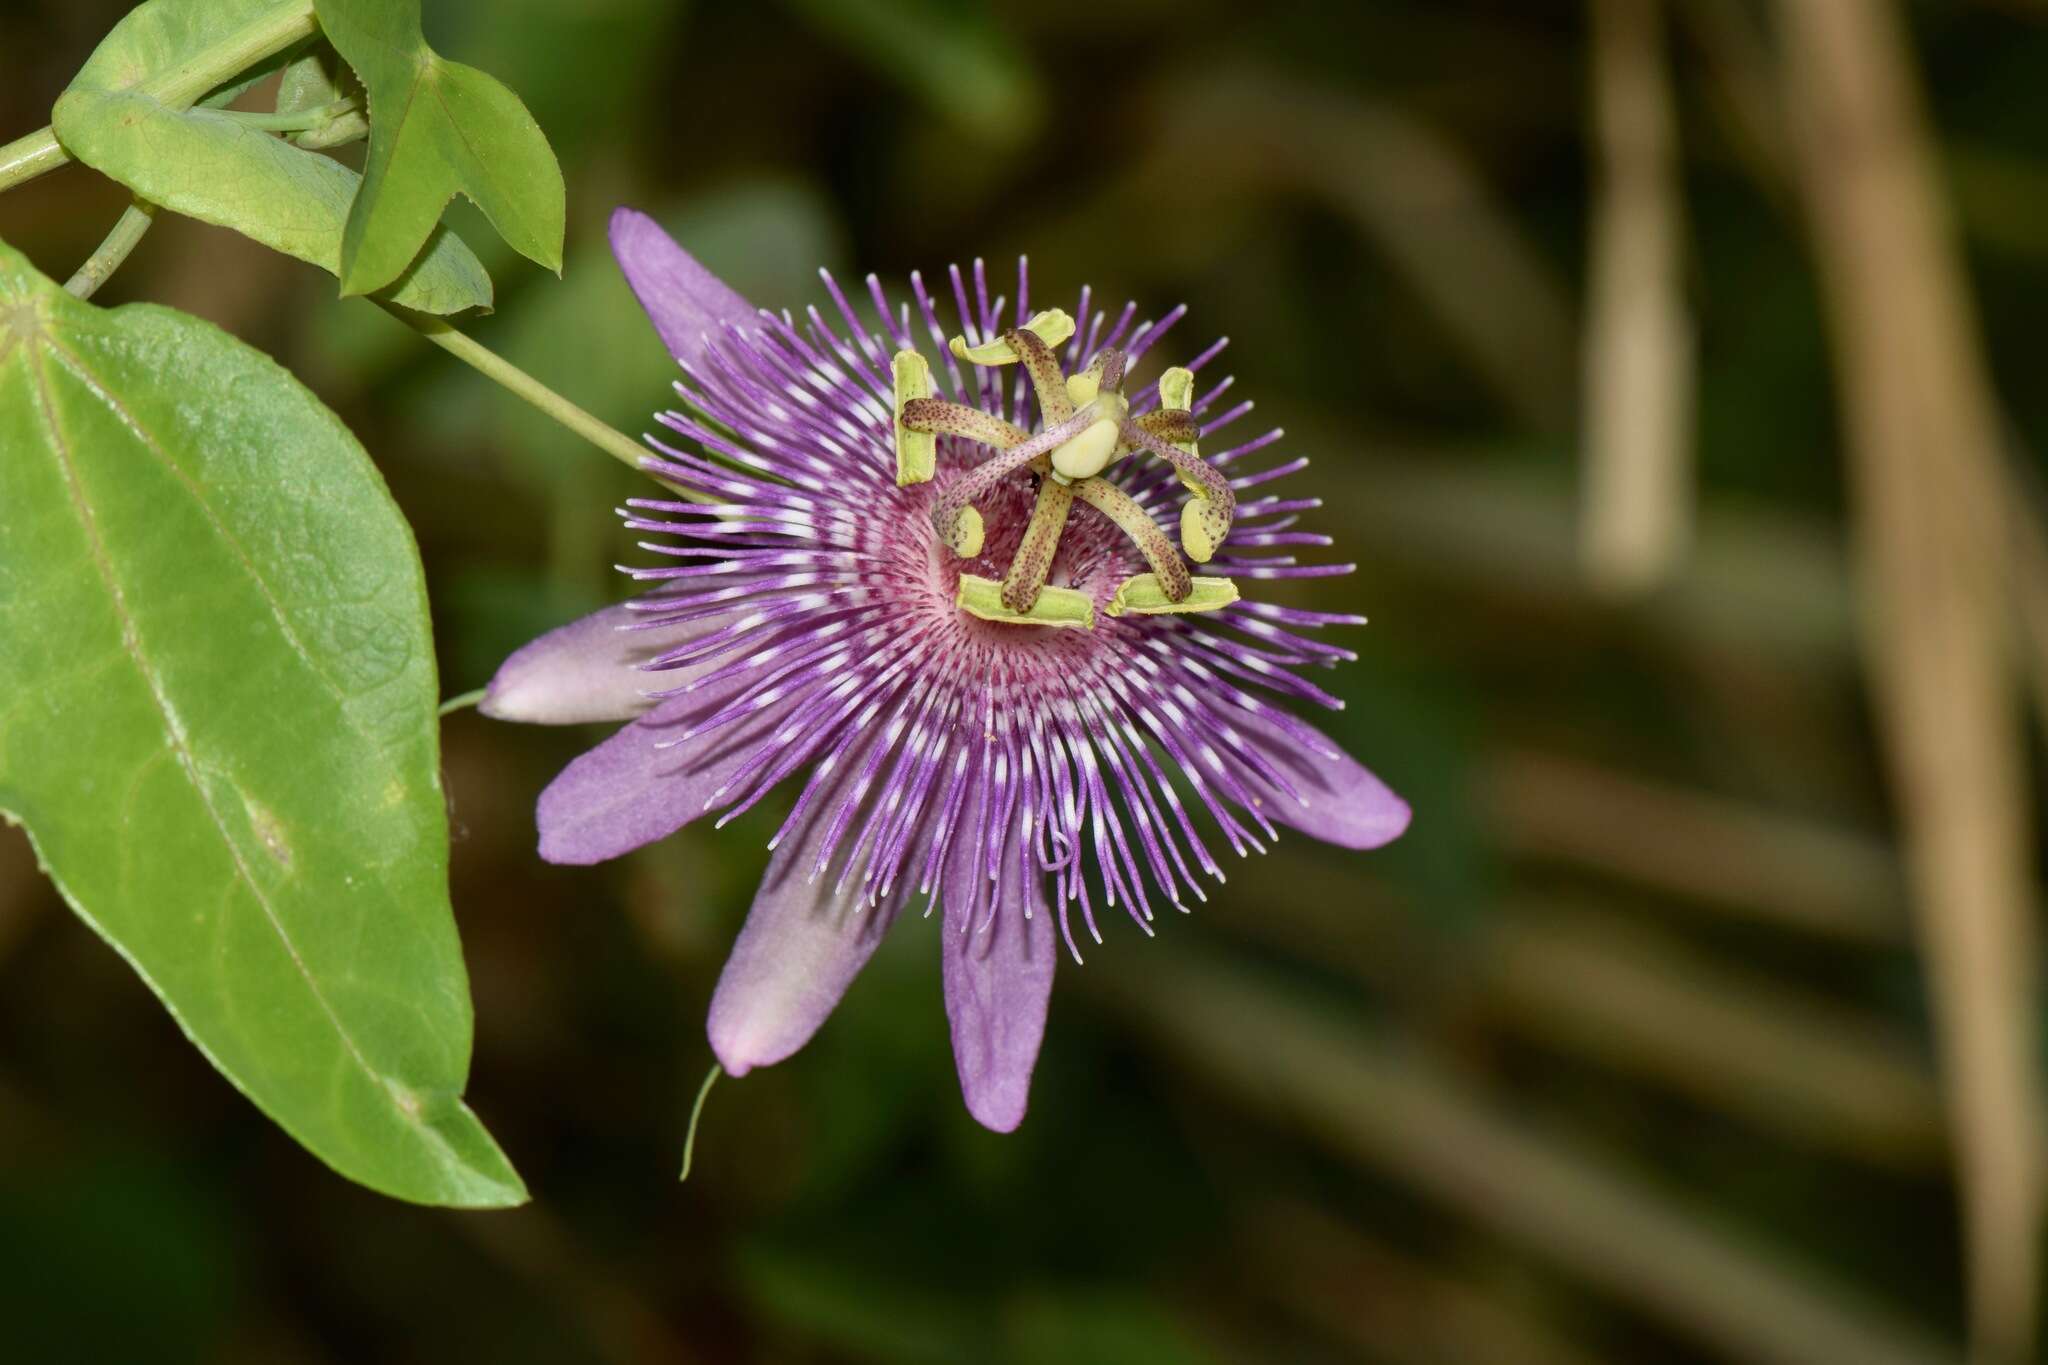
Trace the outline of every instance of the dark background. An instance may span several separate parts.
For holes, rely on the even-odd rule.
[[[805,0],[758,4],[430,0],[429,40],[522,93],[563,161],[571,204],[564,280],[511,257],[465,205],[452,218],[494,270],[500,306],[473,334],[629,433],[665,402],[669,363],[607,259],[602,226],[615,203],[643,206],[758,303],[807,302],[818,265],[888,277],[1025,251],[1048,303],[1080,286],[1191,310],[1181,347],[1227,332],[1238,386],[1314,465],[1295,481],[1358,574],[1284,591],[1288,600],[1371,615],[1355,664],[1316,679],[1349,703],[1327,726],[1414,803],[1413,832],[1371,856],[1290,839],[1149,943],[1126,925],[1059,984],[1029,1120],[1014,1137],[984,1133],[958,1102],[929,923],[906,921],[809,1050],[711,1095],[689,1183],[675,1184],[689,1104],[709,1059],[702,1015],[781,812],[686,832],[601,870],[551,869],[533,855],[532,798],[596,734],[512,729],[464,712],[445,723],[456,907],[473,976],[478,1033],[470,1100],[533,1187],[528,1209],[467,1216],[386,1202],[327,1173],[216,1077],[136,979],[41,883],[19,833],[0,831],[0,1355],[38,1361],[1846,1361],[1861,1340],[1934,1361],[1958,1349],[1966,1313],[1953,1160],[1892,785],[1855,631],[1851,493],[1822,298],[1775,77],[1777,7],[1718,0],[1664,6],[1697,400],[1698,527],[1672,575],[1643,595],[1596,592],[1581,564],[1582,370],[1593,168],[1586,12],[1568,3],[969,3]],[[609,511],[635,479],[303,265],[167,214],[99,300],[156,299],[204,315],[284,360],[360,434],[419,531],[449,694],[479,686],[517,643],[624,590],[611,565],[636,555]],[[2048,21],[2020,2],[1908,6],[1942,190],[2015,446],[2048,445],[2040,317],[2048,298]],[[0,140],[30,131],[123,5],[99,0],[0,3]],[[124,202],[119,188],[75,166],[0,199],[0,233],[59,279],[90,251]]]

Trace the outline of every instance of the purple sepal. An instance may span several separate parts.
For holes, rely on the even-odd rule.
[[[815,871],[821,849],[837,824],[836,814],[872,743],[867,741],[841,753],[838,771],[815,795],[802,823],[778,846],[715,988],[708,1019],[709,1041],[722,1067],[734,1076],[784,1060],[803,1047],[831,1013],[878,944],[893,912],[868,903],[853,877],[842,892],[837,886],[843,856],[821,872]]]
[[[625,626],[645,623],[647,615],[617,604],[543,634],[510,656],[493,676],[477,709],[497,720],[543,724],[567,724],[631,720],[655,705],[644,693],[674,687],[682,680],[673,673],[643,671],[640,666],[658,654],[677,647],[710,627],[699,623],[655,629],[625,630]]]
[[[975,1119],[995,1132],[1014,1132],[1026,1114],[1032,1075],[1043,1038],[1059,940],[1054,915],[1046,904],[1042,874],[1020,866],[1017,841],[1007,841],[999,877],[991,881],[983,869],[969,865],[984,853],[981,839],[962,839],[948,858],[941,923],[944,995],[958,1074],[966,1107]]]
[[[1234,710],[1228,721],[1294,788],[1291,796],[1249,772],[1244,779],[1261,798],[1261,811],[1270,818],[1340,847],[1371,850],[1391,842],[1406,830],[1411,818],[1411,808],[1376,776],[1348,756],[1327,736],[1298,720],[1290,720],[1290,727],[1243,710]]]
[[[706,336],[718,337],[727,324],[742,325],[755,321],[758,310],[676,243],[650,216],[622,206],[614,211],[608,236],[616,259],[634,292],[670,353],[685,367],[694,368],[702,363]]]
[[[744,675],[709,684],[693,693],[667,700],[570,763],[540,795],[537,810],[541,858],[553,863],[583,865],[604,861],[664,837],[703,814],[716,791],[767,743],[785,710],[775,706],[689,739],[682,738],[695,725],[711,718],[734,699],[744,684]]]

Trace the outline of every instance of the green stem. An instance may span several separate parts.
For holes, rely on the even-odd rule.
[[[140,84],[138,91],[173,109],[186,109],[209,91],[261,61],[319,32],[312,0],[284,0],[184,62]]]
[[[378,299],[378,305],[413,328],[428,341],[445,350],[617,460],[644,474],[643,463],[650,454],[645,448],[483,346],[441,318],[408,310]],[[711,502],[716,500],[695,490],[682,489],[664,479],[656,479],[693,501]]]
[[[259,62],[319,32],[312,0],[283,0],[185,61],[139,84],[135,90],[176,111],[188,108],[203,95]],[[71,156],[60,147],[50,129],[46,128],[0,147],[0,192],[68,163]]]
[[[353,98],[346,98],[318,108],[292,113],[265,113],[233,110],[222,111],[242,126],[261,131],[290,132],[324,128],[342,116],[355,111],[359,106]]]
[[[68,163],[70,157],[57,142],[50,128],[46,127],[0,147],[0,192]]]
[[[66,290],[80,299],[89,299],[122,264],[152,224],[156,206],[138,199],[129,206],[101,244],[64,285]]]

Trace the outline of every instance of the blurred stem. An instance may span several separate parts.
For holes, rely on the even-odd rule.
[[[640,445],[438,317],[417,313],[380,300],[378,305],[417,331],[422,337],[451,354],[622,463],[644,474],[648,452]],[[692,501],[712,502],[708,496],[656,479]]]
[[[134,90],[175,111],[186,109],[206,93],[268,57],[318,33],[313,0],[284,0],[183,62],[140,83]],[[0,148],[0,192],[67,164],[71,159],[47,127]]]
[[[1584,376],[1586,442],[1584,560],[1594,587],[1615,596],[1635,596],[1666,581],[1692,540],[1693,341],[1684,303],[1675,124],[1659,6],[1652,0],[1594,0],[1592,82],[1599,170],[1592,223]]]
[[[1512,1362],[1516,1365],[1595,1365],[1595,1358],[1561,1333],[1514,1286],[1436,1264],[1376,1242],[1319,1207],[1289,1201],[1259,1207],[1243,1230],[1272,1273],[1262,1283],[1277,1303],[1367,1359]]]
[[[1955,1357],[1889,1306],[1860,1299],[1824,1273],[1721,1228],[1718,1220],[1612,1168],[1597,1157],[1513,1120],[1452,1073],[1375,1039],[1360,1023],[1305,1001],[1294,985],[1230,963],[1152,944],[1145,973],[1120,976],[1114,992],[1084,972],[1099,1000],[1130,1015],[1187,1068],[1204,1075],[1241,1104],[1259,1110],[1367,1167],[1378,1169],[1457,1210],[1475,1224],[1541,1254],[1646,1312],[1677,1326],[1724,1358],[1758,1362],[1877,1365],[1944,1365]]]
[[[2041,1259],[2039,993],[2032,887],[2033,829],[2023,718],[2009,637],[2009,504],[1994,394],[1962,263],[1954,244],[1908,34],[1896,4],[1780,0],[1784,90],[1830,329],[1849,467],[1873,700],[1900,815],[1950,1113],[1961,1193],[1972,1344],[1980,1360],[2035,1360]]]
[[[123,263],[152,224],[156,207],[138,198],[129,206],[101,244],[64,285],[66,290],[80,299],[89,299]]]
[[[1775,927],[1869,948],[1892,948],[1904,939],[1908,928],[1902,874],[1886,843],[1869,835],[1778,807],[1750,803],[1648,780],[1554,752],[1531,749],[1505,752],[1488,772],[1483,795],[1506,847],[1516,854],[1588,868],[1633,888],[1650,890]]]

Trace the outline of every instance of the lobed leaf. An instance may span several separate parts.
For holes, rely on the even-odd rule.
[[[360,77],[368,93],[371,128],[362,185],[351,208],[343,237],[340,271],[344,295],[373,291],[393,281],[413,258],[456,193],[468,195],[512,248],[552,271],[561,272],[566,196],[558,164],[538,125],[512,90],[479,70],[443,59],[427,45],[421,28],[419,0],[317,0],[316,13],[330,42]]]
[[[207,323],[159,306],[100,309],[70,297],[0,242],[0,814],[27,827],[41,862],[72,907],[138,970],[200,1050],[268,1115],[340,1173],[393,1196],[429,1203],[502,1207],[525,1199],[520,1180],[463,1100],[473,1018],[447,887],[448,824],[439,775],[436,680],[422,572],[409,530],[364,451],[334,415],[277,364]]]
[[[150,0],[126,15],[99,46],[52,110],[53,132],[71,155],[132,189],[140,197],[181,214],[241,232],[262,244],[340,275],[346,219],[361,180],[356,171],[209,107],[177,110],[144,91],[143,82],[193,56],[269,7],[268,0]],[[492,305],[489,275],[467,246],[446,228],[432,227],[413,243],[413,250],[384,281],[392,301],[419,311],[444,314]]]

